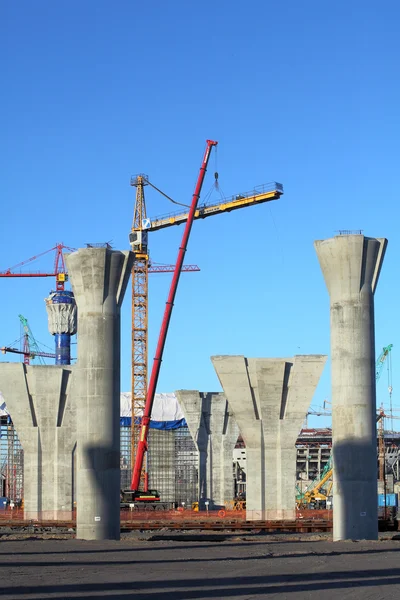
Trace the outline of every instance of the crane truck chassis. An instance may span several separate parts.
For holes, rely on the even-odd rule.
[[[149,490],[146,492],[136,492],[132,490],[121,490],[120,497],[120,506],[121,510],[148,511],[165,511],[177,509],[177,503],[173,502],[165,502],[160,500],[160,495],[157,490]]]

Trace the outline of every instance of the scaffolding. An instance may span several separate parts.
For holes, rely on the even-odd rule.
[[[198,453],[187,425],[174,429],[150,429],[148,459],[150,488],[158,490],[163,501],[189,507],[198,500]],[[23,497],[23,449],[9,415],[0,415],[0,496],[17,504]],[[327,429],[302,430],[296,443],[297,453],[297,485],[303,488],[322,473],[331,455],[331,431]],[[132,473],[131,462],[131,417],[120,417],[120,459],[121,489],[129,489]],[[385,432],[385,449],[388,486],[390,490],[396,482],[400,481],[400,432]],[[239,436],[233,455],[233,476],[236,494],[245,493],[246,483],[246,452],[243,441]]]
[[[198,499],[198,453],[187,426],[182,426],[176,429],[163,430],[150,428],[149,435],[149,448],[147,456],[150,489],[156,489],[160,494],[163,501],[189,506]],[[121,436],[121,456],[120,460],[121,470],[121,489],[126,489],[130,487],[132,469],[131,462],[131,432],[130,417],[122,417],[120,430]]]
[[[175,496],[177,504],[185,504],[190,507],[192,502],[198,501],[198,453],[188,428],[189,427],[185,426],[175,430],[175,435],[176,470],[175,475]]]
[[[16,504],[20,503],[23,498],[23,450],[11,419],[9,415],[2,415],[0,418],[0,466],[1,470],[0,489],[0,496],[8,499]]]

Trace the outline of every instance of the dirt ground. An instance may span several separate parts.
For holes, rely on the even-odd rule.
[[[228,598],[240,600],[272,599],[305,600],[378,600],[400,599],[400,540],[391,540],[392,535],[377,542],[347,542],[333,543],[324,536],[291,536],[260,534],[193,534],[164,532],[156,535],[138,533],[124,535],[120,542],[87,542],[55,536],[51,539],[36,539],[5,535],[0,538],[0,597],[12,600],[39,599],[105,598],[114,600],[132,598],[147,600],[193,600]]]

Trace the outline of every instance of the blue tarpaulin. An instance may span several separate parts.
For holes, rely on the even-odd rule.
[[[150,420],[150,428],[161,430],[168,430],[177,429],[183,427],[187,425],[186,421],[183,417],[182,419],[170,421],[156,421]],[[120,417],[120,427],[131,427],[131,417]],[[140,425],[140,417],[136,419],[136,424]]]

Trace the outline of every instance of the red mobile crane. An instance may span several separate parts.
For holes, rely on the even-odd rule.
[[[180,246],[164,314],[155,355],[141,424],[141,428],[130,490],[123,491],[121,497],[121,507],[127,507],[135,503],[137,508],[153,502],[160,503],[160,497],[158,492],[154,490],[148,490],[148,483],[146,478],[143,492],[139,490],[139,486],[145,453],[147,449],[147,439],[149,430],[150,420],[164,349],[173,307],[182,267],[195,214],[201,191],[212,147],[216,146],[218,142],[207,140],[207,145],[202,161],[198,178],[185,228]]]

